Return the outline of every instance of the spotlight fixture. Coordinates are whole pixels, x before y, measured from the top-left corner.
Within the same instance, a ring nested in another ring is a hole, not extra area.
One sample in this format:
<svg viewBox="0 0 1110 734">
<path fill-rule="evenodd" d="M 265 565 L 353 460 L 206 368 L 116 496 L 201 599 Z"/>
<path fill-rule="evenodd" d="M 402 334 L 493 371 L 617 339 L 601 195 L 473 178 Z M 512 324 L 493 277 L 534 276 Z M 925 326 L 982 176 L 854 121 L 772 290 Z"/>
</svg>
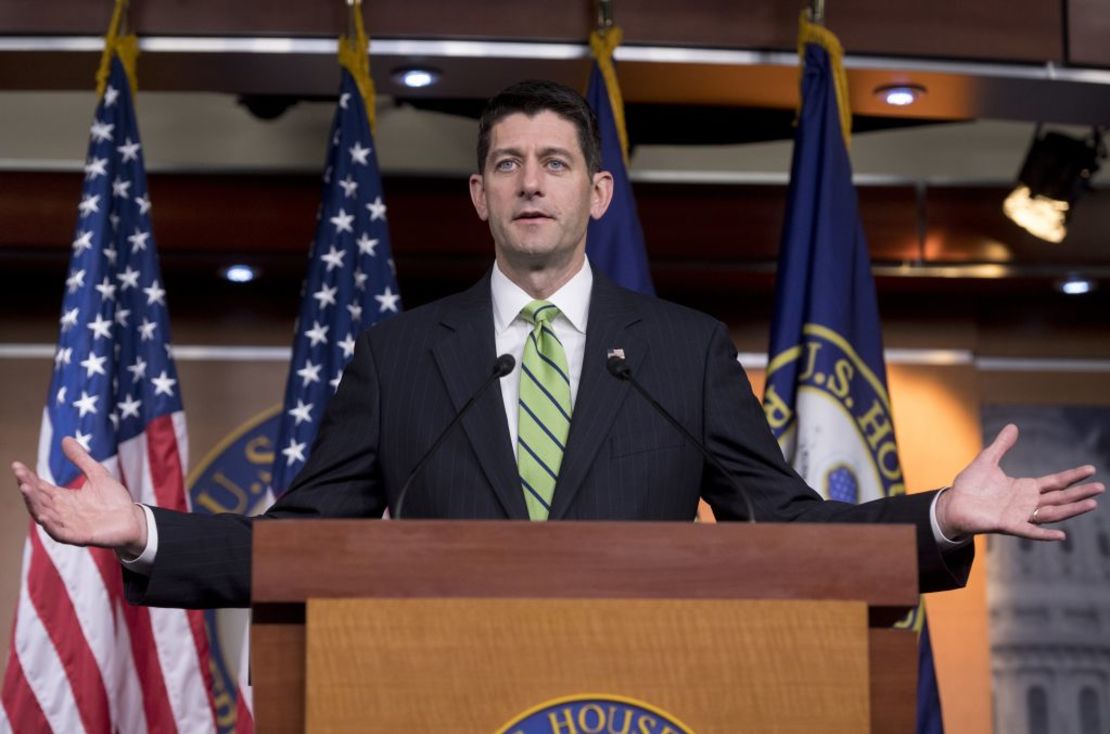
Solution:
<svg viewBox="0 0 1110 734">
<path fill-rule="evenodd" d="M 926 91 L 925 87 L 915 84 L 882 85 L 874 90 L 874 94 L 891 106 L 904 107 L 912 104 L 918 100 Z"/>
<path fill-rule="evenodd" d="M 1068 295 L 1080 295 L 1092 292 L 1097 288 L 1097 282 L 1091 279 L 1075 274 L 1070 274 L 1064 279 L 1056 283 L 1057 289 L 1061 292 Z"/>
<path fill-rule="evenodd" d="M 1003 210 L 1006 216 L 1031 234 L 1045 241 L 1059 243 L 1067 235 L 1067 224 L 1075 204 L 1090 188 L 1090 180 L 1099 169 L 1101 160 L 1107 156 L 1100 128 L 1094 128 L 1088 138 L 1076 138 L 1051 130 L 1042 135 L 1039 124 L 1019 174 L 1017 185 L 1003 203 Z"/>
<path fill-rule="evenodd" d="M 233 283 L 247 283 L 253 281 L 260 275 L 260 271 L 254 267 L 246 264 L 236 263 L 220 269 L 220 276 Z"/>
<path fill-rule="evenodd" d="M 398 83 L 405 87 L 414 89 L 423 88 L 436 84 L 440 79 L 443 73 L 436 69 L 429 67 L 406 67 L 395 69 L 392 74 L 392 78 Z"/>
</svg>

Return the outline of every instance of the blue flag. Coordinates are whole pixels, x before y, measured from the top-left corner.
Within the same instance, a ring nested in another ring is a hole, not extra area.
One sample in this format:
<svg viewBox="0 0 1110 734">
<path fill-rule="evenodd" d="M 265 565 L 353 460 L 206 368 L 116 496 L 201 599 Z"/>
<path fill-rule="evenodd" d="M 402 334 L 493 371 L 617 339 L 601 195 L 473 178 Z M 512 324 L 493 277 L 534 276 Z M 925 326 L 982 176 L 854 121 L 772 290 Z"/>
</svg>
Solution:
<svg viewBox="0 0 1110 734">
<path fill-rule="evenodd" d="M 326 402 L 338 387 L 345 366 L 353 354 L 358 334 L 378 321 L 400 311 L 401 306 L 392 258 L 382 188 L 365 103 L 352 74 L 343 68 L 339 103 L 332 126 L 315 237 L 312 245 L 293 346 L 293 353 L 278 436 L 272 482 L 273 495 L 280 496 L 303 466 L 318 429 Z"/>
<path fill-rule="evenodd" d="M 846 144 L 847 102 L 839 42 L 825 29 L 803 21 L 804 64 L 800 115 L 796 133 L 786 217 L 777 275 L 774 319 L 764 403 L 766 417 L 789 462 L 808 483 L 828 499 L 857 503 L 906 492 L 891 417 L 875 289 Z M 923 611 L 919 606 L 903 624 L 920 631 L 918 734 L 942 732 L 940 704 Z"/>
<path fill-rule="evenodd" d="M 587 253 L 591 264 L 620 286 L 647 294 L 654 292 L 647 260 L 643 233 L 639 220 L 632 188 L 625 165 L 624 149 L 618 129 L 623 126 L 623 109 L 620 113 L 620 122 L 614 112 L 612 91 L 619 101 L 619 90 L 610 90 L 601 67 L 606 64 L 612 69 L 611 53 L 614 44 L 601 52 L 593 65 L 586 94 L 586 100 L 597 116 L 601 135 L 602 151 L 601 167 L 612 174 L 614 181 L 612 201 L 607 211 L 600 220 L 589 220 L 587 237 Z M 609 29 L 610 37 L 619 41 L 619 29 Z M 616 84 L 614 71 L 611 81 Z"/>
</svg>

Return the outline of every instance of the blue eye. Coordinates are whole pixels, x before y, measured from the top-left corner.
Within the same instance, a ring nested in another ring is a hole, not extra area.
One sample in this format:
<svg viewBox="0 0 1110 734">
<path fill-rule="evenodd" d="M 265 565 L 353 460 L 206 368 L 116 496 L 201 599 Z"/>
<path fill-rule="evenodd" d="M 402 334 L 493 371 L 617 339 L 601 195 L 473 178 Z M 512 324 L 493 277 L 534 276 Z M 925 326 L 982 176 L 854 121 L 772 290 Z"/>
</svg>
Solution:
<svg viewBox="0 0 1110 734">
<path fill-rule="evenodd" d="M 510 171 L 515 167 L 516 163 L 513 159 L 505 159 L 497 162 L 496 161 L 495 168 L 498 171 Z"/>
<path fill-rule="evenodd" d="M 548 167 L 558 170 L 562 170 L 567 168 L 567 163 L 559 159 L 552 159 L 547 162 Z"/>
</svg>

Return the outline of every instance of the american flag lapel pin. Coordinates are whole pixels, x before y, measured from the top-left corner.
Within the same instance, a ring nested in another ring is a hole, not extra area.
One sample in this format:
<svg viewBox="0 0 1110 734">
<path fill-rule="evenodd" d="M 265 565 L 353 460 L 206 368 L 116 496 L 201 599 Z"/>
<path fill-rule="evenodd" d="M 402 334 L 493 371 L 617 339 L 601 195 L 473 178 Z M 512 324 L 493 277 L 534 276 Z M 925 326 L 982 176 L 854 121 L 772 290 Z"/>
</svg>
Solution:
<svg viewBox="0 0 1110 734">
<path fill-rule="evenodd" d="M 607 359 L 614 357 L 618 357 L 622 359 L 626 359 L 625 352 L 623 348 L 610 348 L 607 352 Z"/>
</svg>

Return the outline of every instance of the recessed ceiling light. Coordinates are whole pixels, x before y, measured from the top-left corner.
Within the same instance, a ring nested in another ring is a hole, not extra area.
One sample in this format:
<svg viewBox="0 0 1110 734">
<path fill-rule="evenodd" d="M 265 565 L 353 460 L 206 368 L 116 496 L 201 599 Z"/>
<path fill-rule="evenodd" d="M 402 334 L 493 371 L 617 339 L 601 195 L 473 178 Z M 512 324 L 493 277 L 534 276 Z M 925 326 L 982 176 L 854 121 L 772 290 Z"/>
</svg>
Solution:
<svg viewBox="0 0 1110 734">
<path fill-rule="evenodd" d="M 893 106 L 904 107 L 912 104 L 920 98 L 926 91 L 923 86 L 914 84 L 905 84 L 901 85 L 887 85 L 879 87 L 875 89 L 875 95 L 879 97 L 888 104 Z"/>
<path fill-rule="evenodd" d="M 220 274 L 224 279 L 234 283 L 244 283 L 251 282 L 259 276 L 261 272 L 256 268 L 246 264 L 233 264 L 221 269 Z"/>
<path fill-rule="evenodd" d="M 1097 288 L 1097 284 L 1094 280 L 1073 274 L 1060 281 L 1056 285 L 1058 290 L 1064 294 L 1073 295 L 1080 295 L 1092 292 Z"/>
<path fill-rule="evenodd" d="M 398 83 L 406 87 L 415 89 L 428 87 L 438 82 L 442 75 L 439 70 L 429 67 L 407 67 L 395 70 L 392 75 L 394 80 Z"/>
</svg>

